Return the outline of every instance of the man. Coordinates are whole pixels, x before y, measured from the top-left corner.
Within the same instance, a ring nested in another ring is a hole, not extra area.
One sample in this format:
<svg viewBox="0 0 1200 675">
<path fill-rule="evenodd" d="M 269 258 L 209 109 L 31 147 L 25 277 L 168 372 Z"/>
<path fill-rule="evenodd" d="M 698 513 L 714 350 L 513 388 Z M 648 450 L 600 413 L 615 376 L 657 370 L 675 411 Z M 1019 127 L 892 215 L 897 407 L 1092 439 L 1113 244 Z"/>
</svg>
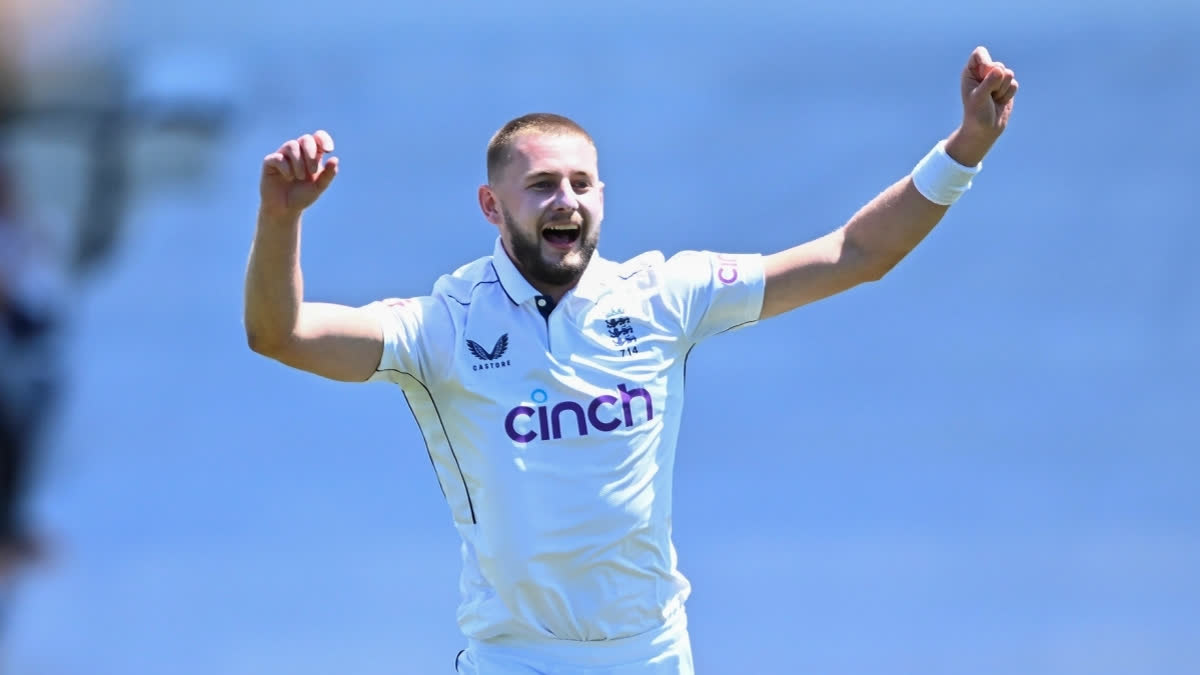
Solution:
<svg viewBox="0 0 1200 675">
<path fill-rule="evenodd" d="M 459 623 L 468 643 L 455 662 L 458 673 L 506 674 L 675 675 L 693 672 L 684 605 L 691 587 L 677 569 L 671 537 L 671 476 L 683 397 L 683 372 L 689 350 L 704 338 L 767 318 L 881 277 L 920 242 L 971 184 L 984 156 L 1006 127 L 1018 85 L 1012 72 L 981 47 L 973 51 L 961 77 L 964 122 L 902 178 L 857 212 L 843 227 L 811 242 L 768 256 L 684 252 L 667 259 L 655 251 L 619 264 L 594 255 L 605 208 L 595 146 L 586 132 L 571 120 L 550 114 L 528 115 L 505 124 L 488 145 L 488 182 L 477 191 L 482 213 L 500 231 L 492 253 L 440 278 L 428 296 L 352 307 L 304 302 L 299 260 L 300 217 L 338 173 L 332 138 L 322 131 L 290 141 L 264 159 L 258 220 L 246 278 L 245 323 L 251 349 L 291 366 L 340 381 L 386 381 L 400 386 L 416 418 L 464 546 Z"/>
</svg>

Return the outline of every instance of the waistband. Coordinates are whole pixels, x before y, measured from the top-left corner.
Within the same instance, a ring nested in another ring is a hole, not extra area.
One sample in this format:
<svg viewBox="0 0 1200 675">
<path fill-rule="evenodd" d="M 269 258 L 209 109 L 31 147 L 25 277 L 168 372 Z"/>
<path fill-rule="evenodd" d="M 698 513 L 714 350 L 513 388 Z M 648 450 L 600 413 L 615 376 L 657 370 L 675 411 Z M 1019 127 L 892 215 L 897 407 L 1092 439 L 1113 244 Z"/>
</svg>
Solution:
<svg viewBox="0 0 1200 675">
<path fill-rule="evenodd" d="M 589 667 L 608 667 L 648 660 L 667 652 L 677 645 L 687 641 L 687 621 L 685 611 L 681 608 L 670 616 L 663 625 L 637 635 L 616 639 L 584 641 L 525 636 L 505 636 L 484 640 L 468 639 L 468 649 L 484 658 L 528 662 L 558 663 Z"/>
</svg>

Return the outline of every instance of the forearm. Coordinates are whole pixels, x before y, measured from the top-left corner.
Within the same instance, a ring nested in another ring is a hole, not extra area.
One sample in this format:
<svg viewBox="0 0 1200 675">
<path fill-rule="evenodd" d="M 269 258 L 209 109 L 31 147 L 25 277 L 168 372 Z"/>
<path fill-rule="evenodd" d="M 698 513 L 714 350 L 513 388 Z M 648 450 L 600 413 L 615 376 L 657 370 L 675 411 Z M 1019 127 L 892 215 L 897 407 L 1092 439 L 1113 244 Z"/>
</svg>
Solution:
<svg viewBox="0 0 1200 675">
<path fill-rule="evenodd" d="M 862 207 L 845 226 L 846 240 L 868 268 L 867 278 L 880 278 L 902 260 L 932 231 L 948 210 L 949 206 L 936 203 L 922 195 L 915 185 L 911 176 L 905 176 Z M 978 165 L 990 147 L 990 143 L 977 142 L 957 130 L 947 139 L 946 154 L 957 163 L 965 167 Z"/>
<path fill-rule="evenodd" d="M 868 279 L 879 279 L 911 252 L 935 227 L 949 208 L 933 203 L 918 192 L 910 177 L 906 176 L 889 187 L 861 208 L 844 227 L 846 245 L 855 253 L 855 257 L 864 267 L 863 276 Z"/>
<path fill-rule="evenodd" d="M 270 215 L 260 212 L 252 245 L 245 282 L 244 313 L 245 328 L 250 346 L 257 351 L 269 350 L 288 341 L 297 329 L 303 297 L 303 282 L 300 264 L 301 215 Z"/>
</svg>

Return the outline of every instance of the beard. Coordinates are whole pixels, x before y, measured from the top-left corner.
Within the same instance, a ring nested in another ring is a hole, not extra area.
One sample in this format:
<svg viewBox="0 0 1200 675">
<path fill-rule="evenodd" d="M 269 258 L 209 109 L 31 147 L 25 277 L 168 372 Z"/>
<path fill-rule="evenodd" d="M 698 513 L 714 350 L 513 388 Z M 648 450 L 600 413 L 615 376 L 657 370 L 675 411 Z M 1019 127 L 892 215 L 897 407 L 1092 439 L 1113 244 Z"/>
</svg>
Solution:
<svg viewBox="0 0 1200 675">
<path fill-rule="evenodd" d="M 511 238 L 512 255 L 519 270 L 532 281 L 552 286 L 565 286 L 573 284 L 581 277 L 595 251 L 598 241 L 598 233 L 589 217 L 581 213 L 582 220 L 579 237 L 576 241 L 576 248 L 557 260 L 547 260 L 542 251 L 542 237 L 540 228 L 528 235 L 508 210 L 502 206 L 501 210 Z"/>
</svg>

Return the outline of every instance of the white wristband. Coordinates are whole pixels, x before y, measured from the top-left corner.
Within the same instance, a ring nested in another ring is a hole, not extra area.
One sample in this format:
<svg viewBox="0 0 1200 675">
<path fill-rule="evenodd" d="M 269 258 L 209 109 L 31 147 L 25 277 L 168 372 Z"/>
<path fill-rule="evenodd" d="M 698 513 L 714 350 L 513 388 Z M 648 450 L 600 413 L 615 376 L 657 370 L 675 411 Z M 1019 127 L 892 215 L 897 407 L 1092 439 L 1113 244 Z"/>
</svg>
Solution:
<svg viewBox="0 0 1200 675">
<path fill-rule="evenodd" d="M 973 178 L 982 169 L 982 162 L 973 167 L 964 166 L 953 159 L 945 152 L 945 139 L 937 143 L 922 160 L 920 160 L 911 172 L 911 177 L 917 190 L 930 201 L 940 205 L 951 205 L 971 188 Z"/>
</svg>

